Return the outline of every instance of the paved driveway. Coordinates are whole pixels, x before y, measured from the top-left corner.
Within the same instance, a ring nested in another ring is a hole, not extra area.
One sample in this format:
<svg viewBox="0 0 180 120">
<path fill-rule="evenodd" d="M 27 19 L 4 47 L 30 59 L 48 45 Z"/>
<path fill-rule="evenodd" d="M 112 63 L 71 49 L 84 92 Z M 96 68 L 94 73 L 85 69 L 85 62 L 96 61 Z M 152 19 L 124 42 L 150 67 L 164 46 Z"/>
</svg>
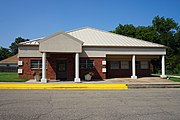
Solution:
<svg viewBox="0 0 180 120">
<path fill-rule="evenodd" d="M 122 120 L 179 120 L 180 116 L 180 89 L 130 89 L 132 90 L 114 91 L 65 91 L 43 90 L 0 90 L 0 120 L 54 120 Z"/>
</svg>

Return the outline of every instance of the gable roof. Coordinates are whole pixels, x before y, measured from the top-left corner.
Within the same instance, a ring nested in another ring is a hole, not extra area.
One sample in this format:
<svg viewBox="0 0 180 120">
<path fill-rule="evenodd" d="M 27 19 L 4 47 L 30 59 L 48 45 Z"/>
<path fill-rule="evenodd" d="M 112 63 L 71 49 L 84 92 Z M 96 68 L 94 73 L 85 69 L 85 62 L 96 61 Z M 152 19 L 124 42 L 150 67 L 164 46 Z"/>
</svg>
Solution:
<svg viewBox="0 0 180 120">
<path fill-rule="evenodd" d="M 51 38 L 52 38 L 61 34 L 62 34 L 68 37 L 81 44 L 84 43 L 82 41 L 64 32 L 59 32 L 55 33 L 51 35 L 44 38 L 38 39 L 38 41 L 32 41 L 35 42 L 40 42 L 40 43 L 50 39 Z"/>
<path fill-rule="evenodd" d="M 83 46 L 97 46 L 118 47 L 156 47 L 165 48 L 165 46 L 163 45 L 150 42 L 134 38 L 121 35 L 105 31 L 101 30 L 100 30 L 93 28 L 85 27 L 87 28 L 82 28 L 66 32 L 66 33 L 79 40 L 83 42 L 84 42 Z M 40 38 L 38 39 L 29 41 L 21 43 L 19 44 L 22 45 L 39 45 L 39 41 L 44 38 Z"/>
<path fill-rule="evenodd" d="M 40 38 L 39 38 L 27 41 L 19 43 L 18 45 L 39 45 L 39 41 L 43 39 L 44 37 Z"/>
<path fill-rule="evenodd" d="M 15 55 L 0 61 L 0 63 L 17 63 L 18 61 L 18 55 L 17 54 Z"/>
<path fill-rule="evenodd" d="M 56 33 L 47 37 L 43 38 L 44 39 L 39 40 L 40 45 L 39 46 L 39 51 L 42 52 L 64 52 L 62 53 L 66 52 L 67 53 L 82 52 L 82 46 L 83 42 L 72 36 L 64 32 L 59 32 L 57 33 Z"/>
</svg>

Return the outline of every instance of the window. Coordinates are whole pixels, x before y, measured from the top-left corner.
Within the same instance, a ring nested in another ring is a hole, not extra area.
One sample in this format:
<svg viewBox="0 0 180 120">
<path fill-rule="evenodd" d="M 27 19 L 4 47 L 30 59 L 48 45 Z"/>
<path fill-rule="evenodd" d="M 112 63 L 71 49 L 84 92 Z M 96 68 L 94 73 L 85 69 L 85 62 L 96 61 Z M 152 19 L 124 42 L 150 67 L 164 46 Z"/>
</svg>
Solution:
<svg viewBox="0 0 180 120">
<path fill-rule="evenodd" d="M 149 68 L 148 65 L 148 61 L 141 61 L 141 69 L 148 69 Z"/>
<path fill-rule="evenodd" d="M 35 68 L 38 69 L 42 68 L 42 60 L 31 60 L 31 68 Z"/>
<path fill-rule="evenodd" d="M 93 68 L 94 67 L 93 62 L 95 61 L 91 60 L 81 60 L 80 63 L 80 68 L 89 69 Z"/>
<path fill-rule="evenodd" d="M 111 61 L 110 64 L 110 69 L 119 69 L 120 68 L 119 65 L 119 61 Z"/>
<path fill-rule="evenodd" d="M 121 61 L 121 69 L 129 69 L 129 62 L 127 61 Z"/>
</svg>

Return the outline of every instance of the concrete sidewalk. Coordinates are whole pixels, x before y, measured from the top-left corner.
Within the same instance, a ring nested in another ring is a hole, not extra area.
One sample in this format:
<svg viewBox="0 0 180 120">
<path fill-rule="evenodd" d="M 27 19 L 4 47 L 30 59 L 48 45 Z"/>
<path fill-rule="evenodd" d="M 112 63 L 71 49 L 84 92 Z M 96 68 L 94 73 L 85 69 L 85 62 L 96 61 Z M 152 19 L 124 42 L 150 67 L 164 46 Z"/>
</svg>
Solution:
<svg viewBox="0 0 180 120">
<path fill-rule="evenodd" d="M 175 84 L 176 84 L 180 83 L 180 82 L 175 82 L 167 79 L 163 79 L 159 77 L 143 77 L 141 78 L 136 79 L 126 78 L 115 78 L 109 79 L 89 81 L 82 80 L 81 82 L 84 83 L 91 83 L 104 84 L 108 83 L 109 84 L 117 84 L 115 83 L 123 84 L 121 83 L 126 84 L 143 84 L 141 83 L 148 84 L 169 84 L 167 83 L 172 84 L 170 83 Z M 73 85 L 74 81 L 73 80 L 71 81 L 49 81 L 48 84 L 56 83 L 57 84 L 63 84 L 65 83 L 70 84 L 72 83 Z M 42 83 L 40 82 L 36 82 L 36 81 L 32 79 L 32 80 L 27 81 L 26 83 Z"/>
<path fill-rule="evenodd" d="M 34 80 L 30 80 L 25 83 L 21 83 L 17 82 L 13 83 L 8 82 L 0 83 L 0 89 L 51 89 L 74 90 L 107 90 L 119 89 L 138 88 L 180 88 L 180 82 L 176 82 L 166 79 L 162 79 L 159 77 L 145 77 L 136 79 L 126 78 L 121 78 L 107 79 L 99 81 L 82 81 L 82 83 L 75 83 L 72 81 L 59 81 L 61 82 L 53 81 L 49 82 L 46 84 L 42 84 L 41 82 L 37 82 Z"/>
<path fill-rule="evenodd" d="M 148 84 L 149 82 L 149 84 L 153 83 L 160 84 L 158 83 L 162 84 L 171 83 L 177 83 L 171 80 L 165 79 L 163 79 L 159 77 L 143 77 L 141 78 L 136 79 L 126 78 L 119 78 L 107 79 L 103 82 L 108 83 L 118 83 L 133 84 L 143 84 L 141 83 Z"/>
<path fill-rule="evenodd" d="M 120 78 L 108 79 L 107 78 L 106 83 L 123 83 L 127 85 L 129 89 L 130 88 L 180 88 L 180 82 L 175 82 L 167 79 L 163 79 L 159 77 L 143 77 L 141 78 L 136 79 L 124 78 Z"/>
<path fill-rule="evenodd" d="M 170 83 L 172 84 L 166 83 L 160 83 L 156 84 L 158 83 L 155 83 L 151 84 L 153 83 L 149 84 L 148 83 L 146 84 L 125 84 L 129 87 L 127 88 L 132 88 L 136 89 L 141 88 L 180 88 L 180 83 L 172 83 L 174 84 Z"/>
</svg>

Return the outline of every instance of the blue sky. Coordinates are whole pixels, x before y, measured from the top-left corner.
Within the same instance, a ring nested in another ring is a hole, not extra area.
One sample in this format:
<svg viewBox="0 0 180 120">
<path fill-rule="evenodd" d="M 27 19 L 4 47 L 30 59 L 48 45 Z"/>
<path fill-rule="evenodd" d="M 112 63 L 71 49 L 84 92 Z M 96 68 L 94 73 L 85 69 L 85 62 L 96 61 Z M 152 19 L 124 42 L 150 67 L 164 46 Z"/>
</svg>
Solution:
<svg viewBox="0 0 180 120">
<path fill-rule="evenodd" d="M 0 46 L 7 47 L 13 42 L 16 37 L 21 37 L 31 39 L 47 36 L 55 32 L 62 31 L 66 31 L 78 28 L 87 26 L 109 31 L 114 29 L 120 24 L 132 24 L 138 26 L 140 25 L 143 26 L 151 25 L 152 20 L 156 15 L 172 18 L 180 24 L 180 0 L 0 0 Z"/>
</svg>

